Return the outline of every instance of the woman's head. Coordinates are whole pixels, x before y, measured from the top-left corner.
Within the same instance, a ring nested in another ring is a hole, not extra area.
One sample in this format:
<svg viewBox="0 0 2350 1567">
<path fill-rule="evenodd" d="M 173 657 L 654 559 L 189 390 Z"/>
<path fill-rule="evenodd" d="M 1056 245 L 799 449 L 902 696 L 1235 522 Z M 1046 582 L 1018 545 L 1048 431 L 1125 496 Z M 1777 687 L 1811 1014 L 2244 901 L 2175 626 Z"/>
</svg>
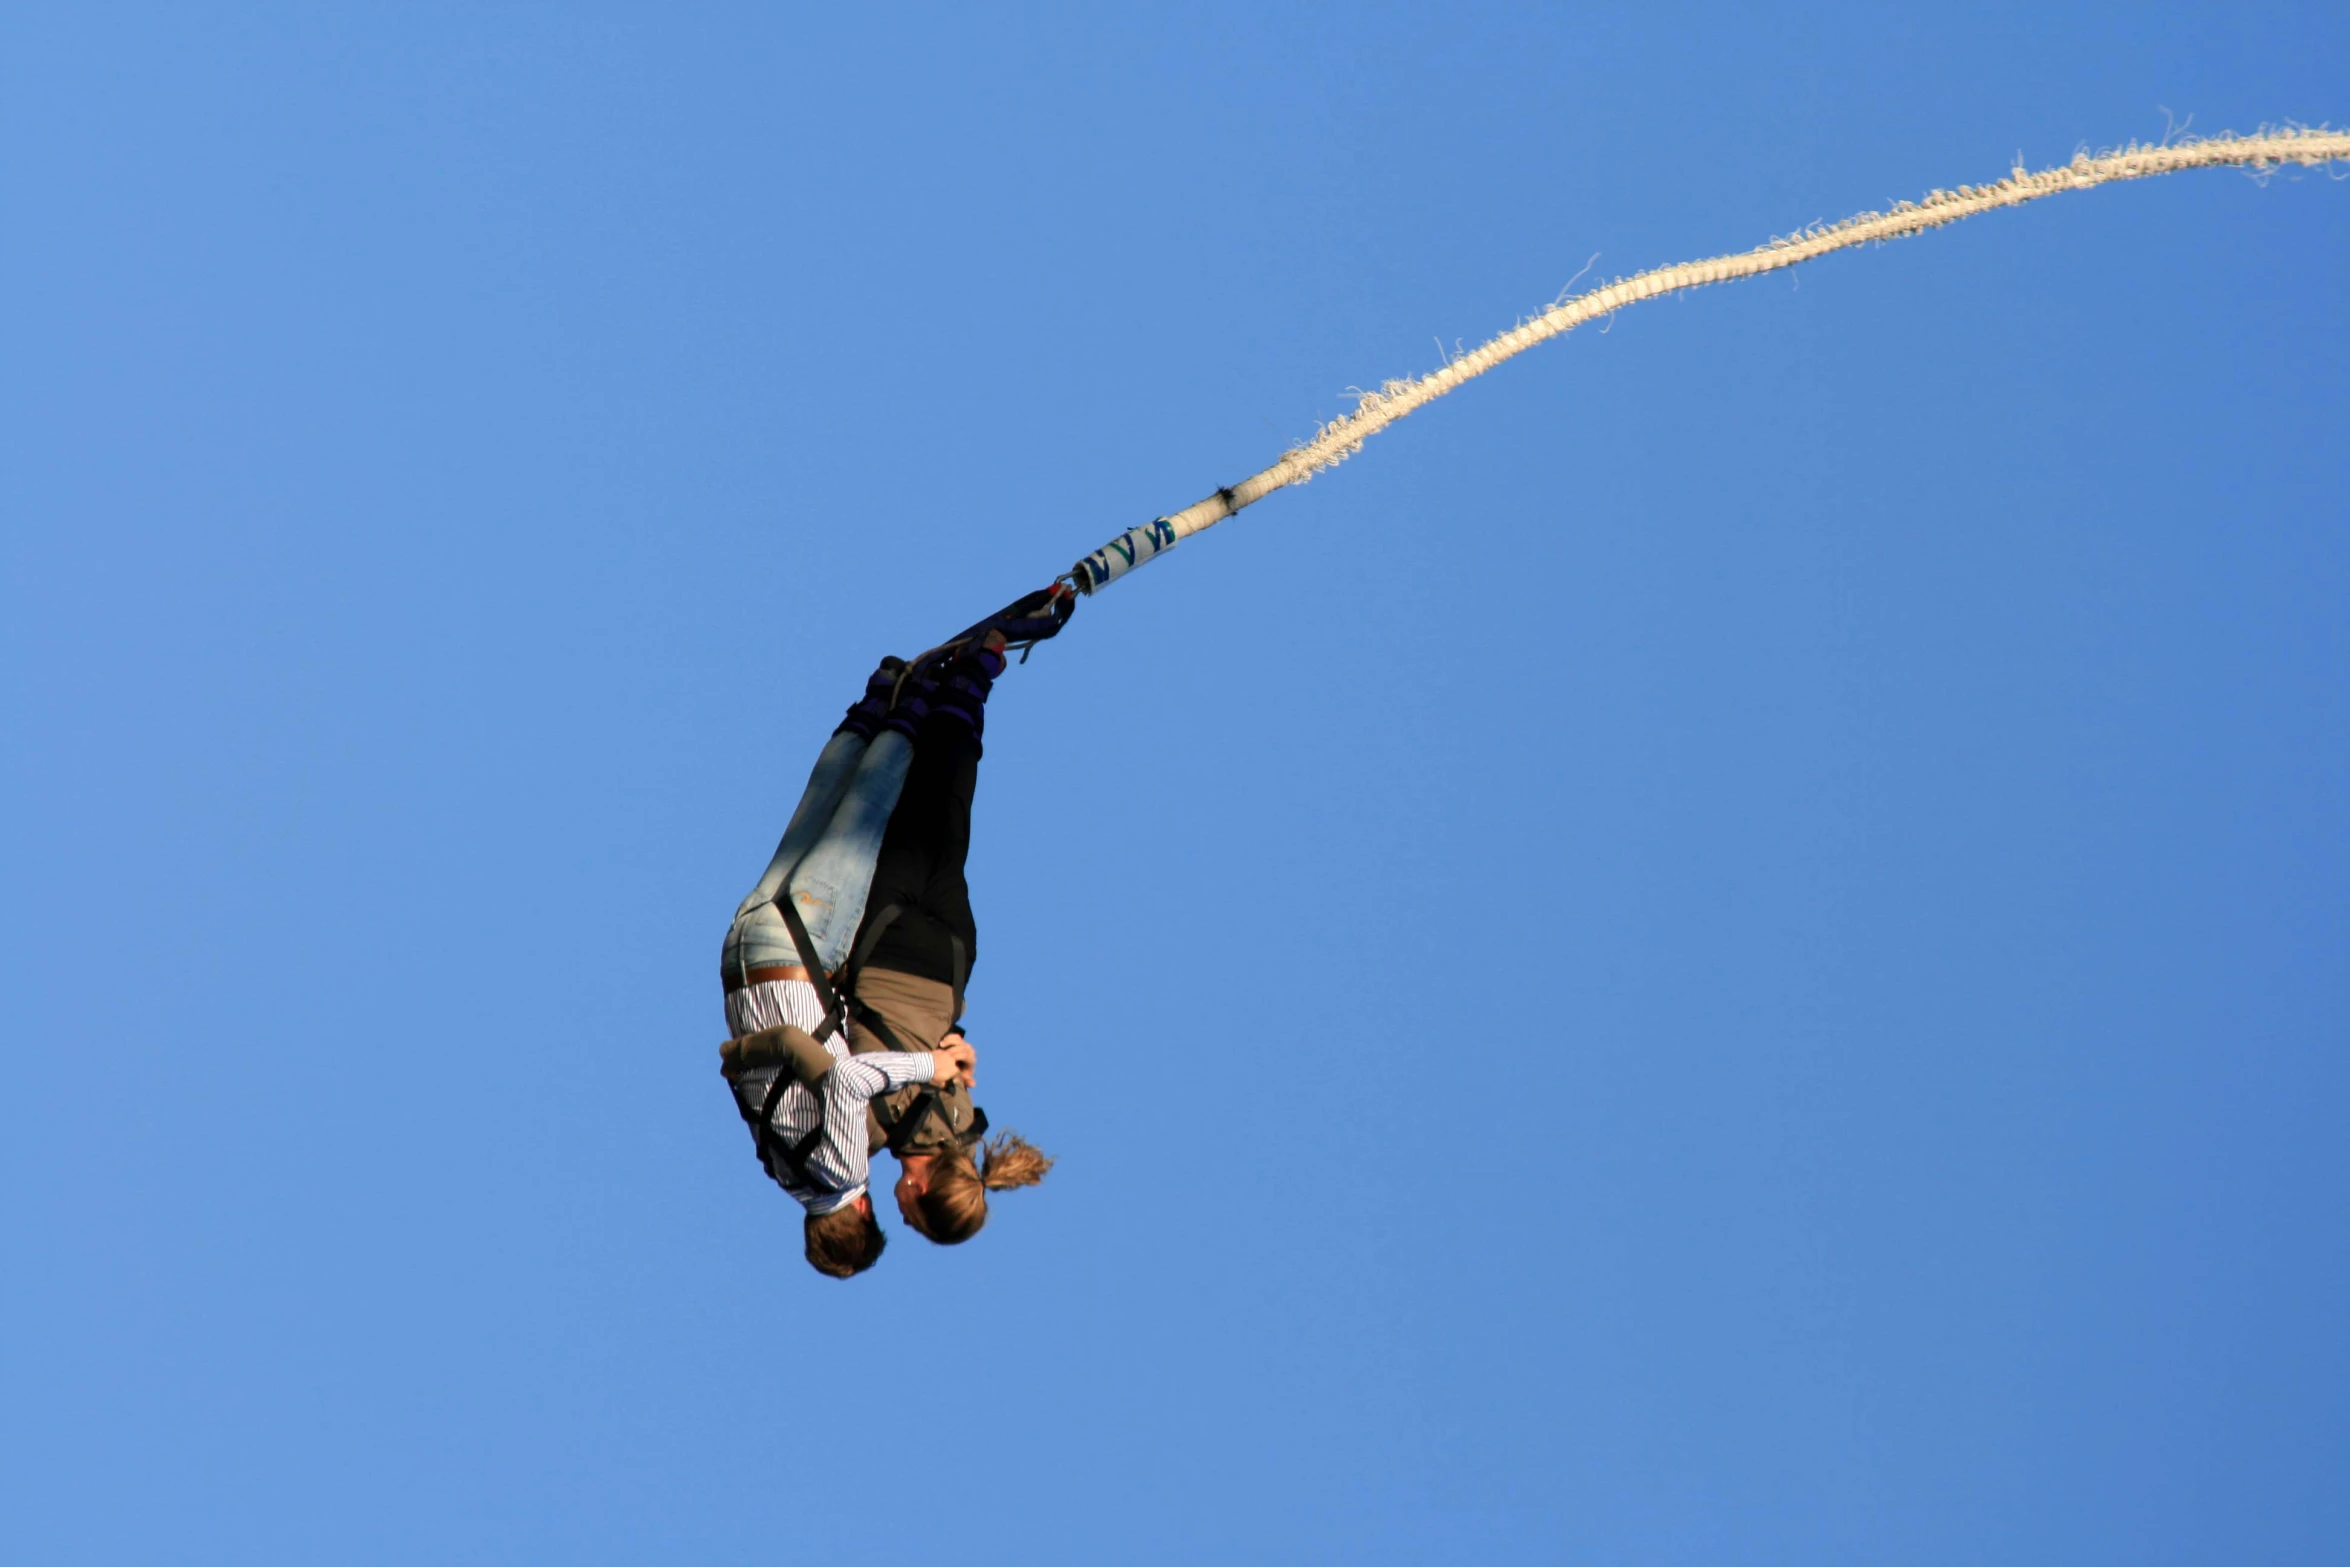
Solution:
<svg viewBox="0 0 2350 1567">
<path fill-rule="evenodd" d="M 804 1221 L 805 1259 L 818 1271 L 834 1278 L 849 1278 L 874 1266 L 886 1246 L 886 1236 L 873 1215 L 869 1197 L 861 1196 L 853 1202 L 823 1215 L 808 1214 Z"/>
<path fill-rule="evenodd" d="M 976 1235 L 988 1219 L 988 1191 L 1039 1184 L 1054 1161 L 1013 1132 L 987 1140 L 976 1163 L 969 1148 L 960 1148 L 905 1158 L 897 1190 L 901 1215 L 910 1227 L 938 1244 L 958 1244 Z"/>
</svg>

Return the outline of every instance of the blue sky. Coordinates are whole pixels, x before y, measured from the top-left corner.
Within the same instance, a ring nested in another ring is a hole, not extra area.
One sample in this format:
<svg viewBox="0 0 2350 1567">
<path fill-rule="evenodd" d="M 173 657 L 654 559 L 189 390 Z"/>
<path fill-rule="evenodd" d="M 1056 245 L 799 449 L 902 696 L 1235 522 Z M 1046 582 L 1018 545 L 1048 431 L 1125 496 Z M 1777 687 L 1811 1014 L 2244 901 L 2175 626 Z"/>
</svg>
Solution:
<svg viewBox="0 0 2350 1567">
<path fill-rule="evenodd" d="M 970 1007 L 989 1110 L 1062 1161 L 959 1252 L 906 1237 L 850 1287 L 813 1276 L 715 1078 L 717 944 L 831 722 L 877 654 L 923 647 L 1129 526 L 1253 471 L 1369 386 L 1544 305 L 1596 251 L 1598 276 L 1690 258 L 2123 138 L 2350 117 L 2350 15 L 2330 6 L 1876 8 L 25 6 L 5 22 L 5 600 L 8 1028 L 0 1153 L 0 1549 L 23 1562 L 800 1561 L 915 1553 L 987 1561 L 2173 1562 L 2340 1559 L 2350 1548 L 2350 1064 L 2348 189 L 2322 176 L 2190 175 L 2063 198 L 1776 278 L 1646 306 L 1529 354 L 1109 591 L 997 691 L 971 872 L 985 946 Z"/>
</svg>

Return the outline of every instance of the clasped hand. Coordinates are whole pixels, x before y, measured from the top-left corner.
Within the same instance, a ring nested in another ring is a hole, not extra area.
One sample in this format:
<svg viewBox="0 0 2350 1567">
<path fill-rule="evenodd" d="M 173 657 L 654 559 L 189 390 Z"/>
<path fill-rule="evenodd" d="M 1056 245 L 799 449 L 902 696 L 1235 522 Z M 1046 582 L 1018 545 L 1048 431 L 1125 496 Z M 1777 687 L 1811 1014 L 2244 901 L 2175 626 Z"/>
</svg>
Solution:
<svg viewBox="0 0 2350 1567">
<path fill-rule="evenodd" d="M 958 1081 L 967 1087 L 975 1085 L 975 1051 L 966 1038 L 958 1032 L 946 1036 L 939 1049 L 932 1051 L 935 1085 L 942 1087 Z"/>
</svg>

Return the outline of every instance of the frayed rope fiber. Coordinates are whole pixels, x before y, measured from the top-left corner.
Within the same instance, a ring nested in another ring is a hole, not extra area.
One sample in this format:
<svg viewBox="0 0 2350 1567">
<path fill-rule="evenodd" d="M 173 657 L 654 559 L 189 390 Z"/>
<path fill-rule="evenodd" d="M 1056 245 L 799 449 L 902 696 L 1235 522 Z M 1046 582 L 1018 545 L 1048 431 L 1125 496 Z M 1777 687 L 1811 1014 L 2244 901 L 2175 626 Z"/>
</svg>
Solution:
<svg viewBox="0 0 2350 1567">
<path fill-rule="evenodd" d="M 2229 136 L 2125 147 L 2096 157 L 2082 152 L 2068 164 L 2033 174 L 2020 167 L 1995 184 L 1934 191 L 1925 198 L 1772 241 L 1754 250 L 1651 270 L 1569 298 L 1420 378 L 1388 381 L 1377 390 L 1360 393 L 1356 410 L 1322 426 L 1311 440 L 1286 452 L 1270 467 L 1170 515 L 1130 530 L 1077 564 L 1069 577 L 1088 594 L 1181 541 L 1281 488 L 1300 483 L 1355 454 L 1369 437 L 1426 404 L 1537 344 L 1642 300 L 1785 269 L 1839 250 L 1905 237 L 1999 208 L 2014 206 L 2070 190 L 2204 167 L 2243 166 L 2263 174 L 2288 164 L 2314 167 L 2350 158 L 2350 132 L 2291 127 L 2243 137 Z"/>
</svg>

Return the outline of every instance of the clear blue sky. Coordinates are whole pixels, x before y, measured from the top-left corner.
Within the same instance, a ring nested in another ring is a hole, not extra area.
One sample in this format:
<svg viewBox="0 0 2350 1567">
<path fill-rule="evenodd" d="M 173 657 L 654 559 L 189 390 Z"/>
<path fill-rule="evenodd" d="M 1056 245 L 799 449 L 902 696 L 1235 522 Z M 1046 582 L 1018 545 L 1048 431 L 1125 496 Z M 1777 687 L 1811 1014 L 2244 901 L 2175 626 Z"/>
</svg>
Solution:
<svg viewBox="0 0 2350 1567">
<path fill-rule="evenodd" d="M 1062 1160 L 960 1252 L 901 1235 L 877 1273 L 846 1287 L 812 1275 L 715 1077 L 718 942 L 831 722 L 877 654 L 924 646 L 1129 526 L 1254 470 L 1368 386 L 1542 306 L 1598 251 L 1595 277 L 1683 259 L 2124 138 L 2350 117 L 2350 9 L 1543 7 L 56 6 L 12 7 L 0 61 L 7 983 L 0 1178 L 0 1555 L 21 1563 L 2304 1562 L 2350 1558 L 2350 530 L 2350 184 L 2203 173 L 2065 198 L 1778 278 L 1644 307 L 1517 361 L 1110 591 L 997 692 L 971 873 L 986 946 L 971 997 L 988 1109 Z"/>
</svg>

